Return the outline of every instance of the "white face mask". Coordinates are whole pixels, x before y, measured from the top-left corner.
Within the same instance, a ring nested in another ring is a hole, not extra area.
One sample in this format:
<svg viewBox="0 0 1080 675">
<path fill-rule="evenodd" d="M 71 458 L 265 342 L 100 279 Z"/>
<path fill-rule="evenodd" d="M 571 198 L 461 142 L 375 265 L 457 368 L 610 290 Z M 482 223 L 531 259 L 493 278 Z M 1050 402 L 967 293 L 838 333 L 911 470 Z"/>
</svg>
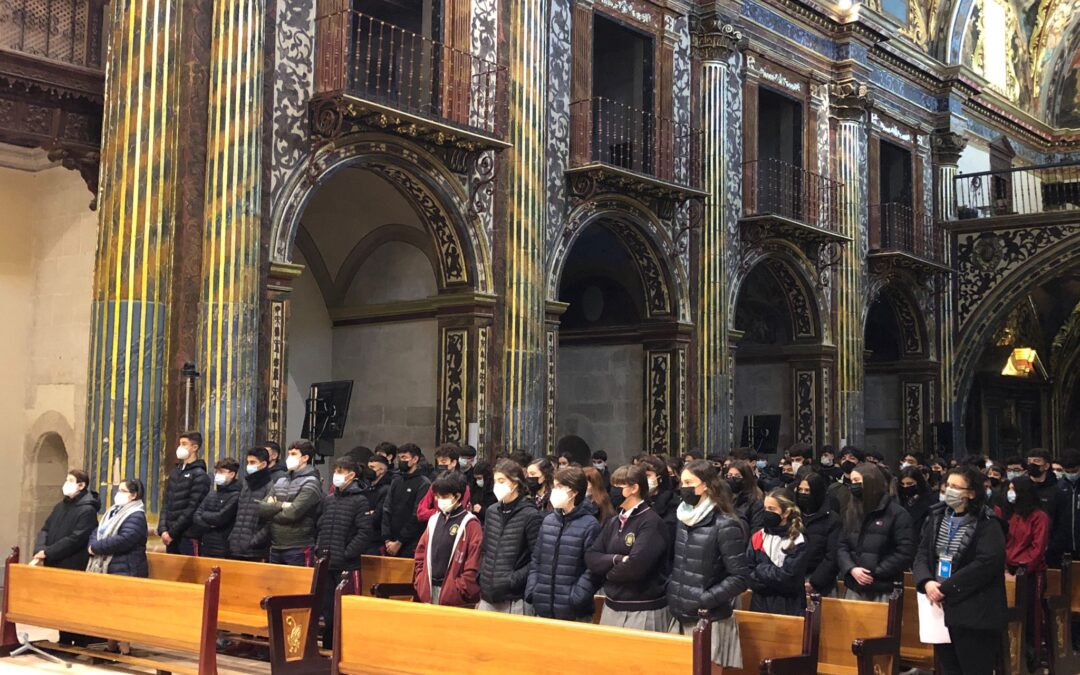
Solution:
<svg viewBox="0 0 1080 675">
<path fill-rule="evenodd" d="M 475 482 L 478 488 L 484 488 L 485 482 L 483 478 L 477 478 Z"/>
<path fill-rule="evenodd" d="M 221 473 L 215 473 L 215 484 L 218 486 L 224 486 L 229 482 L 227 474 Z"/>
<path fill-rule="evenodd" d="M 512 487 L 507 483 L 495 483 L 493 490 L 494 495 L 499 502 L 504 502 L 506 498 L 512 491 Z"/>
<path fill-rule="evenodd" d="M 566 488 L 561 487 L 552 489 L 550 496 L 550 502 L 553 508 L 562 510 L 566 510 L 568 506 L 572 505 L 569 492 Z"/>
<path fill-rule="evenodd" d="M 178 446 L 176 450 L 176 455 L 177 459 L 183 462 L 187 460 L 190 456 L 190 452 L 187 448 L 182 446 Z"/>
<path fill-rule="evenodd" d="M 286 468 L 290 471 L 295 471 L 300 465 L 300 458 L 293 456 L 288 456 L 286 460 Z"/>
<path fill-rule="evenodd" d="M 451 497 L 440 497 L 436 499 L 437 505 L 441 512 L 448 515 L 454 508 L 456 504 L 456 500 Z"/>
<path fill-rule="evenodd" d="M 1010 503 L 1015 503 L 1016 499 L 1016 493 L 1012 490 L 1008 490 L 1006 494 L 1007 501 Z"/>
<path fill-rule="evenodd" d="M 464 457 L 458 457 L 458 464 L 461 469 L 466 470 L 471 466 L 471 459 Z"/>
<path fill-rule="evenodd" d="M 900 469 L 902 470 L 909 467 L 913 466 L 913 464 L 909 462 L 902 462 L 900 465 Z"/>
<path fill-rule="evenodd" d="M 821 460 L 821 466 L 831 467 L 834 462 L 833 458 L 829 457 L 823 457 Z"/>
<path fill-rule="evenodd" d="M 348 474 L 334 473 L 332 480 L 334 486 L 339 489 L 343 488 L 348 482 Z"/>
<path fill-rule="evenodd" d="M 250 475 L 255 473 L 261 469 L 257 464 L 253 465 L 249 463 L 246 467 L 246 472 Z"/>
<path fill-rule="evenodd" d="M 77 483 L 71 482 L 65 482 L 62 486 L 62 492 L 65 497 L 71 497 L 75 495 L 79 491 Z"/>
<path fill-rule="evenodd" d="M 647 479 L 648 485 L 650 492 L 654 492 L 658 489 L 659 483 L 658 477 L 650 476 Z"/>
<path fill-rule="evenodd" d="M 129 493 L 125 493 L 117 492 L 114 498 L 114 505 L 119 506 L 123 506 L 128 504 L 131 500 L 131 496 Z"/>
<path fill-rule="evenodd" d="M 606 463 L 602 462 L 595 462 L 594 461 L 593 466 L 597 471 L 603 472 L 606 467 Z"/>
</svg>

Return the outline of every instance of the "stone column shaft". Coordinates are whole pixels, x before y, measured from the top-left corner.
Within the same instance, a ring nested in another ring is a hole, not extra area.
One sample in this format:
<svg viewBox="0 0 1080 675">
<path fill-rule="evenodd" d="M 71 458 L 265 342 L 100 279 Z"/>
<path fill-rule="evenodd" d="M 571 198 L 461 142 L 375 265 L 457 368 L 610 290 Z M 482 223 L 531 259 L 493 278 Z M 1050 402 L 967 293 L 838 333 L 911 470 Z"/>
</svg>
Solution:
<svg viewBox="0 0 1080 675">
<path fill-rule="evenodd" d="M 936 133 L 932 138 L 933 160 L 936 171 L 936 208 L 935 219 L 944 222 L 956 220 L 956 208 L 955 179 L 957 175 L 959 158 L 966 146 L 966 137 L 954 132 L 947 131 Z M 943 292 L 942 296 L 939 338 L 940 372 L 940 420 L 955 422 L 959 421 L 959 411 L 955 411 L 955 379 L 953 370 L 955 317 L 954 300 L 951 292 Z M 952 265 L 951 237 L 946 233 L 944 240 L 943 261 L 948 267 Z M 942 282 L 948 284 L 948 278 Z"/>
</svg>

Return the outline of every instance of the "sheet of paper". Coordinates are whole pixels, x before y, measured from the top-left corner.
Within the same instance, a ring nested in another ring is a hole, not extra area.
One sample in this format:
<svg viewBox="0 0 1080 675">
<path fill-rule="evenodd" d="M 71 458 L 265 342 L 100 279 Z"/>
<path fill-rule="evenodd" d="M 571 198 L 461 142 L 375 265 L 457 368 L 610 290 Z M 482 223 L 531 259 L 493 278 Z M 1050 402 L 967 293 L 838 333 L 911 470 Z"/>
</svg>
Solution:
<svg viewBox="0 0 1080 675">
<path fill-rule="evenodd" d="M 943 607 L 932 604 L 924 593 L 916 593 L 917 597 L 920 641 L 925 644 L 943 644 L 952 643 L 948 629 L 945 625 Z"/>
</svg>

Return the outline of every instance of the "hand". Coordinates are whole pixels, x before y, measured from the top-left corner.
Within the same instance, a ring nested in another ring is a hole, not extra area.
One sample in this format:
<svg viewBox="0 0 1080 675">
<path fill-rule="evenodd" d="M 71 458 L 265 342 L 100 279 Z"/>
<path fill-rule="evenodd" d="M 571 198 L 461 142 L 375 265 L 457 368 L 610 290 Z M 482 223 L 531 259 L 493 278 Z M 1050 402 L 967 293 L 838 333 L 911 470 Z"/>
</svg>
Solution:
<svg viewBox="0 0 1080 675">
<path fill-rule="evenodd" d="M 161 533 L 161 539 L 163 543 L 167 546 L 171 545 L 173 540 L 171 536 L 168 532 Z"/>
<path fill-rule="evenodd" d="M 95 555 L 93 550 L 92 547 L 88 546 L 88 552 L 91 556 Z"/>
<path fill-rule="evenodd" d="M 388 553 L 395 557 L 400 550 L 402 546 L 401 541 L 387 541 L 386 544 L 386 548 Z"/>
<path fill-rule="evenodd" d="M 1016 580 L 1016 576 L 1007 572 L 1005 574 L 1005 579 L 1008 581 L 1015 582 Z"/>
<path fill-rule="evenodd" d="M 476 513 L 480 513 L 482 506 L 481 504 L 474 504 L 472 508 L 473 512 Z"/>
<path fill-rule="evenodd" d="M 34 556 L 34 560 L 40 561 L 44 561 L 46 559 L 46 555 L 44 551 L 45 550 L 42 550 L 37 552 Z"/>
<path fill-rule="evenodd" d="M 924 589 L 929 600 L 934 604 L 940 605 L 945 596 L 943 594 L 940 589 L 940 584 L 935 581 L 929 581 L 925 584 Z"/>
<path fill-rule="evenodd" d="M 282 501 L 281 506 L 283 510 L 288 508 L 291 507 L 291 502 L 283 502 Z"/>
<path fill-rule="evenodd" d="M 805 581 L 804 584 L 804 588 L 805 592 L 809 594 L 815 592 L 815 590 L 813 586 L 810 581 Z"/>
<path fill-rule="evenodd" d="M 859 585 L 866 586 L 871 584 L 875 581 L 872 575 L 867 569 L 860 567 L 856 567 L 851 570 L 851 575 Z"/>
</svg>

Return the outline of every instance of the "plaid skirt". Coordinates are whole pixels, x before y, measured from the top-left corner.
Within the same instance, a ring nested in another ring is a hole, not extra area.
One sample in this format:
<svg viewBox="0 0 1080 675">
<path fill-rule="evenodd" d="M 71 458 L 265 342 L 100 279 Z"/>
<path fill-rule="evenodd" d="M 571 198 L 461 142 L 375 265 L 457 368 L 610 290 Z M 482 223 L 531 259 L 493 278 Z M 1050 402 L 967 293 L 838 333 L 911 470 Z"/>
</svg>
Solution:
<svg viewBox="0 0 1080 675">
<path fill-rule="evenodd" d="M 727 668 L 743 668 L 743 662 L 737 620 L 733 617 L 712 622 L 712 660 L 716 665 Z M 683 622 L 676 618 L 671 621 L 670 628 L 668 632 L 681 635 L 692 635 L 697 623 L 696 621 Z"/>
<path fill-rule="evenodd" d="M 672 622 L 672 618 L 667 608 L 663 607 L 655 610 L 629 611 L 615 610 L 604 604 L 600 619 L 600 625 L 659 632 L 668 632 Z"/>
<path fill-rule="evenodd" d="M 532 607 L 522 599 L 501 602 L 499 603 L 489 603 L 482 598 L 476 608 L 478 611 L 487 611 L 503 613 L 522 616 L 534 616 L 535 614 Z"/>
</svg>

